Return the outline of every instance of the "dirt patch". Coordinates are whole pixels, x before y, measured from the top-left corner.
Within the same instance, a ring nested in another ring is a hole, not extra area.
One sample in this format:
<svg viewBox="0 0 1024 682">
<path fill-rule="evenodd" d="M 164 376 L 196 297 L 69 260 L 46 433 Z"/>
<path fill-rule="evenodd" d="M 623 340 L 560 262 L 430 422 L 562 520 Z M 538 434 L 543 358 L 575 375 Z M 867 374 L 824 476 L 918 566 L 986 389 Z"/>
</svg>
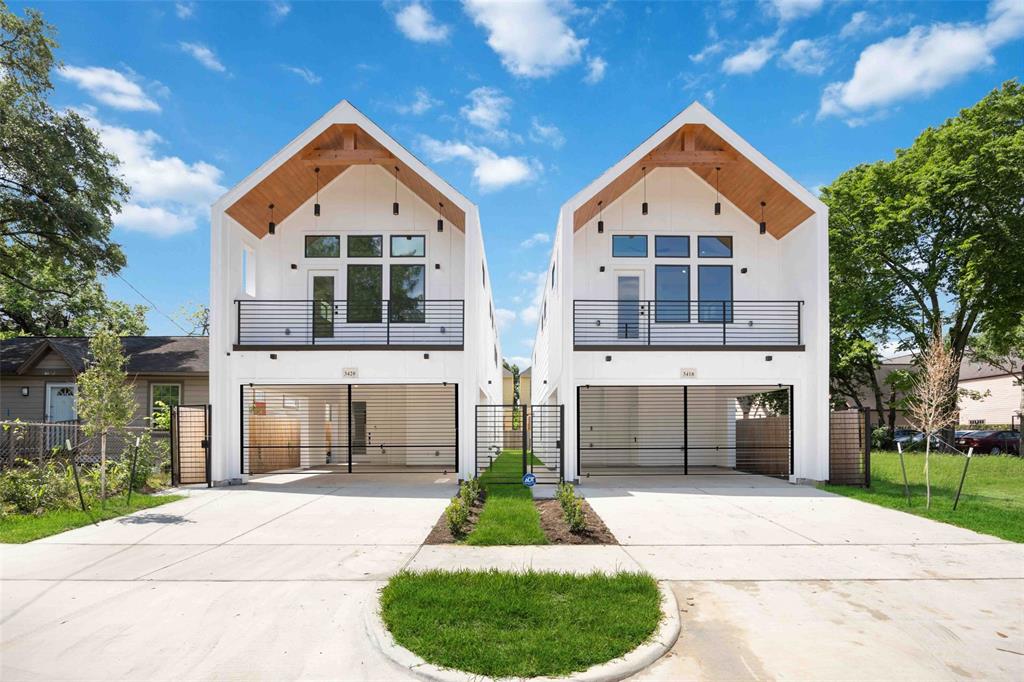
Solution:
<svg viewBox="0 0 1024 682">
<path fill-rule="evenodd" d="M 540 515 L 541 526 L 550 544 L 597 544 L 618 545 L 617 540 L 601 519 L 584 498 L 582 504 L 587 528 L 584 532 L 579 534 L 571 532 L 566 521 L 559 501 L 555 499 L 542 499 L 534 501 Z"/>
<path fill-rule="evenodd" d="M 479 498 L 475 501 L 470 509 L 469 519 L 463 535 L 458 538 L 454 537 L 450 531 L 445 516 L 443 512 L 422 544 L 429 545 L 452 544 L 465 539 L 473 530 L 477 523 L 484 504 L 486 493 L 482 492 Z"/>
</svg>

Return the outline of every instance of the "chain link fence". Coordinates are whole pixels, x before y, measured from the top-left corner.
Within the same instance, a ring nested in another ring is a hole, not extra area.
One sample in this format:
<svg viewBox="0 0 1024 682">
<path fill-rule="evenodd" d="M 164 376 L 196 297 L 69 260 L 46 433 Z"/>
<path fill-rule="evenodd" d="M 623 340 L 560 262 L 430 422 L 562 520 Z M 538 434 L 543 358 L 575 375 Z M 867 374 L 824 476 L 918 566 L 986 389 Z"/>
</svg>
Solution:
<svg viewBox="0 0 1024 682">
<path fill-rule="evenodd" d="M 68 442 L 78 464 L 98 464 L 101 457 L 101 440 L 99 436 L 87 436 L 79 422 L 57 422 L 53 423 L 8 421 L 0 421 L 0 470 L 13 466 L 17 460 L 26 460 L 41 464 L 53 458 L 66 458 Z M 148 427 L 126 427 L 108 434 L 106 448 L 108 460 L 115 461 L 126 455 L 137 438 L 146 433 L 152 433 L 154 437 L 162 435 L 162 432 L 154 432 Z"/>
</svg>

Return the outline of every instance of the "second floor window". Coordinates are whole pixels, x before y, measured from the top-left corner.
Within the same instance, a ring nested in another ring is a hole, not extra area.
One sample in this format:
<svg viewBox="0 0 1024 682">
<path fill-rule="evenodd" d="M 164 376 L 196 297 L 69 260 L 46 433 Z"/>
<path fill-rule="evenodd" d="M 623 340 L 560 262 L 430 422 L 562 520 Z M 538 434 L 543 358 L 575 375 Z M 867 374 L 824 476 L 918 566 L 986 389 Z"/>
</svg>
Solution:
<svg viewBox="0 0 1024 682">
<path fill-rule="evenodd" d="M 645 258 L 648 254 L 648 244 L 646 235 L 613 235 L 612 242 L 612 257 L 634 257 Z"/>
<path fill-rule="evenodd" d="M 340 258 L 340 237 L 336 235 L 305 235 L 304 256 L 307 258 Z"/>
<path fill-rule="evenodd" d="M 383 253 L 382 248 L 383 237 L 379 235 L 349 235 L 347 238 L 347 254 L 349 258 L 362 258 L 366 257 L 377 258 L 382 257 Z"/>
<path fill-rule="evenodd" d="M 420 235 L 418 236 L 392 236 L 390 239 L 390 253 L 391 257 L 425 257 L 425 236 Z"/>
<path fill-rule="evenodd" d="M 657 265 L 655 276 L 655 322 L 690 322 L 690 265 Z"/>
<path fill-rule="evenodd" d="M 732 321 L 733 306 L 732 265 L 698 265 L 699 322 L 715 322 L 719 323 Z"/>
<path fill-rule="evenodd" d="M 390 269 L 390 286 L 389 313 L 391 322 L 412 322 L 421 323 L 425 321 L 424 301 L 425 297 L 425 265 L 391 264 Z"/>
</svg>

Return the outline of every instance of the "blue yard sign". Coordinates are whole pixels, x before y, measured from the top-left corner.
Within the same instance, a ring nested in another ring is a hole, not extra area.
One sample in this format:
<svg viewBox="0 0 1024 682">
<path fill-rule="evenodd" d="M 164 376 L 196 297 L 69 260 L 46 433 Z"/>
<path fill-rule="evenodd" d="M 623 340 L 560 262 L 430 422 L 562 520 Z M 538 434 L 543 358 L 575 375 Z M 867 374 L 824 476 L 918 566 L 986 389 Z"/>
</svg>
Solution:
<svg viewBox="0 0 1024 682">
<path fill-rule="evenodd" d="M 536 482 L 536 476 L 532 473 L 526 473 L 523 477 L 523 484 L 527 487 L 533 487 Z"/>
</svg>

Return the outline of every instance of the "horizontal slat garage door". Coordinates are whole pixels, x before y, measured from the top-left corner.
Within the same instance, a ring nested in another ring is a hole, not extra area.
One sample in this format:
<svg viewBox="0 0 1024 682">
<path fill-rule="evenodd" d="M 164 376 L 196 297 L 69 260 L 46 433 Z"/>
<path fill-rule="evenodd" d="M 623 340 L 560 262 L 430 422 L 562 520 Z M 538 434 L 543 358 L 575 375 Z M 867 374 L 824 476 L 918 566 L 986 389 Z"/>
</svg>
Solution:
<svg viewBox="0 0 1024 682">
<path fill-rule="evenodd" d="M 308 467 L 340 472 L 372 472 L 376 473 L 420 471 L 457 471 L 458 445 L 457 405 L 458 387 L 454 384 L 265 385 L 250 385 L 241 387 L 242 433 L 242 466 L 245 473 L 253 474 Z"/>
<path fill-rule="evenodd" d="M 787 477 L 791 471 L 792 447 L 791 388 L 774 386 L 580 386 L 578 390 L 578 464 L 581 475 L 653 474 L 664 473 L 750 473 Z"/>
</svg>

